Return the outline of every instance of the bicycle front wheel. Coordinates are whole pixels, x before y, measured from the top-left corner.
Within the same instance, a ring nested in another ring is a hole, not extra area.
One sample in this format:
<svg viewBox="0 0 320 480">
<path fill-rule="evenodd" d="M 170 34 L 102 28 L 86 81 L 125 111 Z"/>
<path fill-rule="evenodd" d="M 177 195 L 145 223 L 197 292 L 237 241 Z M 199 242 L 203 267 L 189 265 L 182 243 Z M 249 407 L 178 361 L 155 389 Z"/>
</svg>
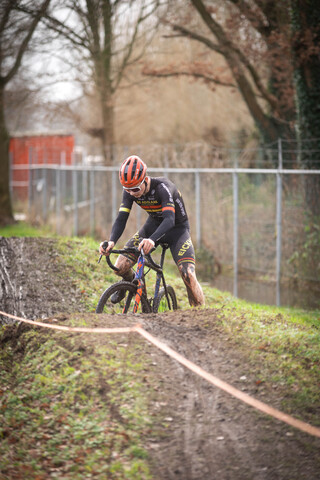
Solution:
<svg viewBox="0 0 320 480">
<path fill-rule="evenodd" d="M 166 296 L 164 287 L 161 289 L 158 296 L 155 301 L 153 307 L 153 312 L 155 313 L 159 312 L 163 312 L 171 310 L 177 310 L 178 308 L 176 296 L 175 292 L 172 286 L 167 286 L 167 291 L 170 302 L 170 309 L 169 306 L 167 296 Z"/>
<path fill-rule="evenodd" d="M 119 314 L 123 314 L 132 313 L 135 302 L 135 298 L 137 291 L 137 286 L 131 282 L 121 281 L 107 288 L 101 296 L 95 311 L 97 313 Z M 151 308 L 147 299 L 144 294 L 142 295 L 140 303 L 138 312 L 149 313 L 151 312 Z M 116 292 L 121 299 L 118 303 L 113 303 L 111 298 Z"/>
</svg>

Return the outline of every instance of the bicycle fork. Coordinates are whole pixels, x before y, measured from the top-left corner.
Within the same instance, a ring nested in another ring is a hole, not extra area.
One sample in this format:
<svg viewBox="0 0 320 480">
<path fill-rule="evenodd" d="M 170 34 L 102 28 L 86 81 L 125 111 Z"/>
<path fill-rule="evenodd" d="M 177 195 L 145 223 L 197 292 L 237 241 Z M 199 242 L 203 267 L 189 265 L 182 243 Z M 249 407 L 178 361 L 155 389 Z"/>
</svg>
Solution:
<svg viewBox="0 0 320 480">
<path fill-rule="evenodd" d="M 134 280 L 137 281 L 137 291 L 135 297 L 135 301 L 133 309 L 133 313 L 137 313 L 138 310 L 145 285 L 143 279 L 143 273 L 144 269 L 145 259 L 143 252 L 144 251 L 141 251 L 141 255 L 139 256 L 137 264 L 137 268 L 135 278 Z"/>
</svg>

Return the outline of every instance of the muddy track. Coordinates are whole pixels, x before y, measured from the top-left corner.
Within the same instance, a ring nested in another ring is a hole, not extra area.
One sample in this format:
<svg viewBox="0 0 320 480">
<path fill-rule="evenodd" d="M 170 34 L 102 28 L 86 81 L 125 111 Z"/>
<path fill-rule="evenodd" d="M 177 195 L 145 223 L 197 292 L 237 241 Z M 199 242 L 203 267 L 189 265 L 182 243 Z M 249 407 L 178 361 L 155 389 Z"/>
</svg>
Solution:
<svg viewBox="0 0 320 480">
<path fill-rule="evenodd" d="M 259 413 L 204 381 L 142 339 L 146 353 L 152 357 L 159 387 L 152 407 L 155 415 L 165 419 L 166 429 L 160 424 L 145 441 L 152 460 L 155 480 L 318 480 L 320 476 L 319 440 Z M 0 239 L 0 279 L 1 283 L 0 300 L 2 310 L 32 319 L 48 317 L 58 314 L 78 311 L 80 294 L 68 280 L 55 248 L 54 240 L 42 239 Z M 144 328 L 184 356 L 211 373 L 279 409 L 281 400 L 278 393 L 256 383 L 258 369 L 247 364 L 246 358 L 217 326 L 215 320 L 217 312 L 213 309 L 180 311 L 163 315 L 145 315 L 142 320 Z M 105 326 L 114 324 L 114 318 L 103 315 L 102 322 Z"/>
<path fill-rule="evenodd" d="M 54 240 L 48 239 L 20 238 L 6 238 L 0 237 L 0 280 L 1 284 L 0 295 L 0 303 L 3 310 L 12 314 L 32 319 L 49 317 L 58 311 L 68 313 L 79 308 L 78 302 L 80 295 L 75 286 L 71 285 L 66 274 L 65 270 L 59 262 Z M 1 321 L 8 322 L 7 318 Z"/>
<path fill-rule="evenodd" d="M 319 441 L 311 438 L 252 409 L 218 389 L 211 386 L 181 366 L 166 358 L 162 358 L 161 373 L 165 387 L 165 398 L 176 399 L 169 411 L 173 417 L 167 442 L 167 452 L 170 452 L 170 462 L 163 462 L 163 454 L 166 449 L 162 445 L 157 455 L 159 465 L 163 464 L 159 472 L 160 478 L 185 480 L 216 479 L 250 479 L 254 480 L 271 479 L 297 479 L 318 478 L 320 470 L 319 457 L 316 461 L 316 450 L 320 445 Z M 167 321 L 164 319 L 146 320 L 144 327 L 164 341 L 172 348 L 206 370 L 263 401 L 270 401 L 275 407 L 279 401 L 275 395 L 269 395 L 269 399 L 265 399 L 265 392 L 259 392 L 255 382 L 257 372 L 249 371 L 245 358 L 230 345 L 219 331 L 213 328 L 209 335 L 207 329 L 201 328 L 201 323 L 206 323 L 209 315 L 214 322 L 214 310 L 198 312 L 197 319 L 187 319 L 185 313 L 180 313 Z M 307 454 L 308 448 L 314 451 L 315 456 Z"/>
</svg>

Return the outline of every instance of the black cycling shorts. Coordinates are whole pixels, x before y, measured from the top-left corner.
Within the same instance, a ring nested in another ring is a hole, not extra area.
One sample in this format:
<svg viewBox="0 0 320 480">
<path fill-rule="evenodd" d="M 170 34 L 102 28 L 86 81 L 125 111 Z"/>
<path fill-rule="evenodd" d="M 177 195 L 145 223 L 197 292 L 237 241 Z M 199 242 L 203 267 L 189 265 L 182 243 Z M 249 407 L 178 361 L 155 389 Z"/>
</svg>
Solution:
<svg viewBox="0 0 320 480">
<path fill-rule="evenodd" d="M 190 235 L 189 224 L 180 224 L 175 226 L 160 239 L 155 245 L 168 244 L 173 258 L 178 267 L 185 263 L 190 263 L 195 264 L 195 254 L 193 244 Z M 126 244 L 128 248 L 133 246 L 137 247 L 143 238 L 149 238 L 159 225 L 152 217 L 149 217 L 146 222 L 142 227 Z M 134 256 L 128 255 L 132 260 L 136 261 L 138 260 Z"/>
</svg>

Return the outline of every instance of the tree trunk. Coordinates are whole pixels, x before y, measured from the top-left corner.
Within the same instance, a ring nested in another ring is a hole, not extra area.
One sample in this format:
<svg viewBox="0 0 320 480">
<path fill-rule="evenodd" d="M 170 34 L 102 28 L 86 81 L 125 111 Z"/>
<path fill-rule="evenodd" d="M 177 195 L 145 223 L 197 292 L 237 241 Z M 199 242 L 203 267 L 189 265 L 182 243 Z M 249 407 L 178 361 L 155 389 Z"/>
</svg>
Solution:
<svg viewBox="0 0 320 480">
<path fill-rule="evenodd" d="M 236 56 L 231 52 L 225 52 L 225 58 L 229 65 L 229 66 L 238 85 L 239 90 L 255 123 L 261 134 L 267 143 L 277 140 L 279 137 L 279 131 L 273 118 L 265 113 L 257 100 L 257 98 Z"/>
<path fill-rule="evenodd" d="M 244 67 L 238 55 L 230 43 L 226 34 L 222 27 L 213 18 L 202 0 L 191 0 L 193 5 L 200 15 L 202 19 L 218 41 L 220 46 L 221 52 L 229 66 L 244 101 L 245 102 L 250 113 L 262 135 L 267 142 L 278 140 L 279 134 L 277 123 L 273 117 L 265 113 L 257 98 L 253 88 L 245 73 Z"/>
<path fill-rule="evenodd" d="M 102 140 L 103 144 L 102 146 L 105 159 L 105 163 L 108 164 L 110 160 L 112 165 L 113 161 L 113 156 L 112 147 L 114 144 L 114 113 L 113 94 L 104 91 L 101 97 L 102 118 L 103 124 L 103 129 Z M 108 151 L 108 146 L 110 148 Z"/>
<path fill-rule="evenodd" d="M 309 3 L 302 0 L 291 0 L 292 14 L 293 48 L 293 53 L 295 61 L 295 75 L 296 93 L 298 116 L 298 133 L 302 155 L 301 159 L 304 168 L 311 169 L 320 169 L 320 56 L 319 52 L 320 46 L 320 4 L 318 0 L 309 0 Z M 320 175 L 308 175 L 306 179 L 306 202 L 313 216 L 320 216 Z"/>
<path fill-rule="evenodd" d="M 90 2 L 88 2 L 88 17 L 93 39 L 93 55 L 95 74 L 95 82 L 99 95 L 102 123 L 102 135 L 101 133 L 102 148 L 105 164 L 112 163 L 112 147 L 114 143 L 114 102 L 111 67 L 113 38 L 112 17 L 113 14 L 110 0 L 103 0 L 101 5 L 102 9 L 101 16 L 102 14 L 103 37 L 100 30 L 101 25 L 97 16 L 98 12 Z"/>
<path fill-rule="evenodd" d="M 0 85 L 0 225 L 3 225 L 14 222 L 11 202 L 9 180 L 9 168 L 10 164 L 9 159 L 9 135 L 5 124 L 4 113 L 4 88 Z"/>
</svg>

